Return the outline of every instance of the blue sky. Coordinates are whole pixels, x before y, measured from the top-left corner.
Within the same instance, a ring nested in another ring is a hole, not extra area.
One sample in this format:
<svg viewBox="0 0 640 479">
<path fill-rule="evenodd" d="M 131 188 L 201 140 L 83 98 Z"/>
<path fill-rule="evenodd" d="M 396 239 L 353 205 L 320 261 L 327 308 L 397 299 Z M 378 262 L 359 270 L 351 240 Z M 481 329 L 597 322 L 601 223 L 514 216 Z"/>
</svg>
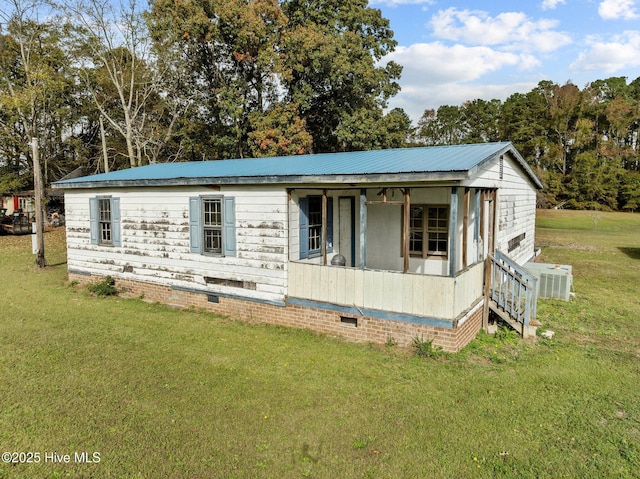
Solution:
<svg viewBox="0 0 640 479">
<path fill-rule="evenodd" d="M 488 100 L 495 98 L 504 100 L 514 92 L 527 93 L 542 80 L 550 80 L 561 85 L 570 80 L 582 89 L 589 82 L 614 76 L 625 76 L 629 82 L 640 76 L 640 0 L 369 0 L 370 7 L 381 9 L 383 17 L 389 19 L 398 44 L 396 51 L 384 58 L 396 61 L 404 67 L 401 80 L 402 92 L 390 101 L 389 108 L 402 107 L 416 123 L 425 109 L 448 105 L 458 105 L 477 98 Z"/>
</svg>

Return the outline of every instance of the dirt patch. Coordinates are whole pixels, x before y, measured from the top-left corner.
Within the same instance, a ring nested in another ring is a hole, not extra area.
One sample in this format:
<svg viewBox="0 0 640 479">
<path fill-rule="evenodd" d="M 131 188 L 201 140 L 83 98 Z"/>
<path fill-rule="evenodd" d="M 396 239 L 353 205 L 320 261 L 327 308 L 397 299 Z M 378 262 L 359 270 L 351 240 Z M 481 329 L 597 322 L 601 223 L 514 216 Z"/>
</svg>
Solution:
<svg viewBox="0 0 640 479">
<path fill-rule="evenodd" d="M 579 250 L 596 251 L 598 248 L 594 246 L 590 245 L 583 245 L 572 243 L 568 243 L 567 245 L 561 246 L 566 248 Z"/>
<path fill-rule="evenodd" d="M 549 240 L 538 243 L 538 246 L 543 248 L 547 247 L 556 248 L 562 248 L 578 250 L 595 251 L 599 249 L 596 246 L 590 245 L 584 245 L 571 242 L 572 243 L 564 243 L 556 241 Z"/>
</svg>

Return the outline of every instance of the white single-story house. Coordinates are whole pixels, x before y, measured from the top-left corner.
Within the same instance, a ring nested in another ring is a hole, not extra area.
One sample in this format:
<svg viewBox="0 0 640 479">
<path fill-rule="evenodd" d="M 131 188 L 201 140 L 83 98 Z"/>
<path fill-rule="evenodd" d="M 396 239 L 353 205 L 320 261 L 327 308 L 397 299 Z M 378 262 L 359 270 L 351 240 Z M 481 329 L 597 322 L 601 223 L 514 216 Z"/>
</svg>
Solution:
<svg viewBox="0 0 640 479">
<path fill-rule="evenodd" d="M 519 265 L 533 259 L 536 195 L 541 183 L 511 143 L 497 143 L 307 155 L 285 157 L 157 164 L 61 181 L 53 186 L 65 190 L 65 205 L 69 278 L 89 282 L 108 275 L 128 294 L 178 306 L 195 306 L 246 320 L 306 328 L 355 340 L 383 343 L 390 340 L 406 346 L 417 336 L 449 351 L 457 351 L 473 339 L 482 326 L 484 298 L 485 258 L 498 249 Z"/>
</svg>

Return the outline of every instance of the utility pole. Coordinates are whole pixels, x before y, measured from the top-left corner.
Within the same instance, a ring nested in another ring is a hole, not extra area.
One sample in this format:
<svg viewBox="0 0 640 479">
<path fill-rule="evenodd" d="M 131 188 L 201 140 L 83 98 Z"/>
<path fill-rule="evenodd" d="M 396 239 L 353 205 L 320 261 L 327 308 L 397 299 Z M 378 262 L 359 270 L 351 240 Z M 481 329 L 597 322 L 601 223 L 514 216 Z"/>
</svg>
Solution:
<svg viewBox="0 0 640 479">
<path fill-rule="evenodd" d="M 42 177 L 42 173 L 40 167 L 38 141 L 35 137 L 32 140 L 32 149 L 34 176 L 34 185 L 36 228 L 36 242 L 37 248 L 36 255 L 36 263 L 39 268 L 44 268 L 46 264 L 44 242 L 44 224 L 43 205 L 44 189 Z"/>
<path fill-rule="evenodd" d="M 109 172 L 109 164 L 107 148 L 106 142 L 104 125 L 102 115 L 100 115 L 99 119 L 101 134 L 102 145 L 104 164 L 104 172 L 107 173 Z"/>
</svg>

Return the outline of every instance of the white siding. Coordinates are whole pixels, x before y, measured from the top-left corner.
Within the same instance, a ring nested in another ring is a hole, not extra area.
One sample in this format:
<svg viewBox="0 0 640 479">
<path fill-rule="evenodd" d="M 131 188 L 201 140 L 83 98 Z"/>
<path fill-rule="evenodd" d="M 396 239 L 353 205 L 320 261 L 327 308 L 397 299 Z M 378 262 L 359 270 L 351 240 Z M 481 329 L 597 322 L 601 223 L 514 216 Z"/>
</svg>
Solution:
<svg viewBox="0 0 640 479">
<path fill-rule="evenodd" d="M 290 284 L 289 293 L 291 297 L 348 306 L 412 315 L 445 319 L 454 319 L 460 316 L 482 297 L 484 268 L 483 264 L 479 263 L 469 268 L 454 278 L 383 271 L 364 270 L 330 266 L 323 266 L 300 262 L 291 262 L 289 266 Z"/>
<path fill-rule="evenodd" d="M 531 259 L 534 255 L 536 202 L 536 190 L 532 182 L 516 161 L 505 153 L 503 161 L 502 178 L 500 174 L 500 164 L 497 160 L 480 171 L 473 181 L 469 182 L 469 186 L 498 188 L 498 200 L 496 249 L 502 251 L 519 264 L 523 264 Z M 513 241 L 518 245 L 510 250 L 509 241 Z"/>
<path fill-rule="evenodd" d="M 130 279 L 139 279 L 150 282 L 209 291 L 213 293 L 232 294 L 264 300 L 283 301 L 286 293 L 287 238 L 286 233 L 287 211 L 286 191 L 282 188 L 237 187 L 214 190 L 203 187 L 132 188 L 84 190 L 70 190 L 65 195 L 68 254 L 68 266 L 70 270 Z M 235 197 L 237 255 L 233 257 L 221 257 L 190 253 L 189 232 L 189 196 L 220 195 Z M 122 222 L 122 247 L 91 245 L 89 233 L 89 198 L 99 194 L 107 194 L 120 198 Z M 205 277 L 248 283 L 243 287 L 233 287 L 206 283 Z M 133 272 L 124 272 L 125 267 L 132 268 Z"/>
</svg>

